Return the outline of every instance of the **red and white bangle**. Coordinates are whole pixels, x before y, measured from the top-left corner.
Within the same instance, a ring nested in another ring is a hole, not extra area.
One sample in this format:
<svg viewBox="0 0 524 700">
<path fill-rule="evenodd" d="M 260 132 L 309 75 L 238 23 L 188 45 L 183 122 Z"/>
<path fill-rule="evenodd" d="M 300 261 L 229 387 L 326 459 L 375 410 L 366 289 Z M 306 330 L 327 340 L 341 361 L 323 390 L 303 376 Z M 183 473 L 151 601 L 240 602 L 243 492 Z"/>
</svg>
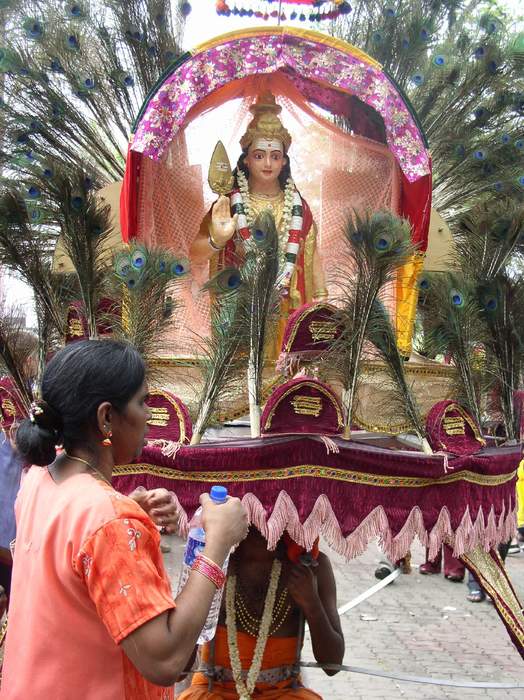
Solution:
<svg viewBox="0 0 524 700">
<path fill-rule="evenodd" d="M 201 574 L 210 580 L 214 584 L 217 589 L 221 589 L 225 582 L 226 576 L 221 568 L 214 562 L 201 553 L 195 559 L 192 565 L 192 570 Z"/>
</svg>

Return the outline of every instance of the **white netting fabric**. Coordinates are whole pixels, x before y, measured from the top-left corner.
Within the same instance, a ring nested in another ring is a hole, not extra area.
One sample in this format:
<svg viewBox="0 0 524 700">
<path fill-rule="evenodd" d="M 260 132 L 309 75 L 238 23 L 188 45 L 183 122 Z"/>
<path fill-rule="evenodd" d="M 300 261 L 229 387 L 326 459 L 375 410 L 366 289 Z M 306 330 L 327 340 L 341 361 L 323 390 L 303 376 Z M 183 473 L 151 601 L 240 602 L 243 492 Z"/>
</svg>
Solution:
<svg viewBox="0 0 524 700">
<path fill-rule="evenodd" d="M 281 118 L 293 139 L 289 154 L 293 177 L 298 188 L 310 206 L 318 229 L 318 244 L 328 284 L 328 291 L 334 291 L 330 279 L 334 260 L 340 262 L 342 247 L 342 231 L 345 220 L 352 209 L 371 210 L 386 208 L 398 212 L 400 181 L 399 172 L 394 158 L 385 145 L 344 133 L 310 110 L 304 110 L 288 98 L 275 93 L 283 108 Z M 251 116 L 248 111 L 253 96 L 228 101 L 200 115 L 175 137 L 162 161 L 157 162 L 144 158 L 142 162 L 138 211 L 138 238 L 149 245 L 167 248 L 180 255 L 188 255 L 191 244 L 199 231 L 202 219 L 216 198 L 207 185 L 208 166 L 216 141 L 221 140 L 225 144 L 233 168 L 240 154 L 239 140 Z M 196 351 L 195 334 L 205 336 L 209 331 L 209 305 L 207 295 L 200 292 L 200 287 L 208 278 L 208 265 L 193 268 L 191 276 L 176 293 L 181 306 L 177 312 L 177 326 L 169 341 L 169 355 L 182 357 L 194 355 Z"/>
</svg>

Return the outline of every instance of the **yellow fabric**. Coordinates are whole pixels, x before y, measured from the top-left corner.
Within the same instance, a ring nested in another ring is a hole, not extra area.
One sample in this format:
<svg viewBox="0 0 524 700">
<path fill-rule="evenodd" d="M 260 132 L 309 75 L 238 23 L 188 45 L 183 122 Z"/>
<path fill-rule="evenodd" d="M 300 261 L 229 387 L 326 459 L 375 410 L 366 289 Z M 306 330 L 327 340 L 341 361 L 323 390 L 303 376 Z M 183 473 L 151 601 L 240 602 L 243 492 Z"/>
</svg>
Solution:
<svg viewBox="0 0 524 700">
<path fill-rule="evenodd" d="M 517 482 L 517 499 L 518 503 L 517 520 L 517 527 L 524 527 L 524 460 L 522 460 L 519 465 L 518 471 L 517 473 L 518 477 Z"/>
<path fill-rule="evenodd" d="M 411 352 L 413 329 L 415 320 L 418 294 L 417 280 L 422 269 L 424 259 L 422 255 L 416 253 L 412 257 L 398 272 L 396 288 L 396 324 L 395 322 L 398 348 L 403 355 L 409 356 Z"/>
</svg>

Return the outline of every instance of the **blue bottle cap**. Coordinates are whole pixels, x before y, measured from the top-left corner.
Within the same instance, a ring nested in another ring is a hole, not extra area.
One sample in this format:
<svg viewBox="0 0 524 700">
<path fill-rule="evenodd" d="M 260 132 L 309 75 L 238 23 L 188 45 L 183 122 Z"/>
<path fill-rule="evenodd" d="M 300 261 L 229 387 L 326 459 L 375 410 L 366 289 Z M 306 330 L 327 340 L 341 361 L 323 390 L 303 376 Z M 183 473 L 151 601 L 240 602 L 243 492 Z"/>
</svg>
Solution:
<svg viewBox="0 0 524 700">
<path fill-rule="evenodd" d="M 210 497 L 214 502 L 221 503 L 226 501 L 228 494 L 227 488 L 223 486 L 216 485 L 211 488 L 210 493 Z"/>
</svg>

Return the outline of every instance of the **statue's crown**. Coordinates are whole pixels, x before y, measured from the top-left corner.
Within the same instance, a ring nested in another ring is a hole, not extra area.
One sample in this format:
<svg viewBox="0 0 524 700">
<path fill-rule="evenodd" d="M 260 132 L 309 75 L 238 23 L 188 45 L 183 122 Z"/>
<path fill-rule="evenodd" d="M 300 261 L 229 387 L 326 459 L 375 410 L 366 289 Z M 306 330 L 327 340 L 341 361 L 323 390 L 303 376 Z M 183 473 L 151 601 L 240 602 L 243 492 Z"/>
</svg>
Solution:
<svg viewBox="0 0 524 700">
<path fill-rule="evenodd" d="M 275 98 L 272 93 L 268 91 L 258 96 L 257 100 L 250 108 L 253 118 L 248 127 L 246 132 L 240 140 L 240 144 L 243 150 L 248 147 L 255 140 L 261 138 L 280 141 L 283 146 L 286 153 L 291 143 L 291 136 L 277 115 L 280 113 L 282 108 L 276 103 Z"/>
</svg>

